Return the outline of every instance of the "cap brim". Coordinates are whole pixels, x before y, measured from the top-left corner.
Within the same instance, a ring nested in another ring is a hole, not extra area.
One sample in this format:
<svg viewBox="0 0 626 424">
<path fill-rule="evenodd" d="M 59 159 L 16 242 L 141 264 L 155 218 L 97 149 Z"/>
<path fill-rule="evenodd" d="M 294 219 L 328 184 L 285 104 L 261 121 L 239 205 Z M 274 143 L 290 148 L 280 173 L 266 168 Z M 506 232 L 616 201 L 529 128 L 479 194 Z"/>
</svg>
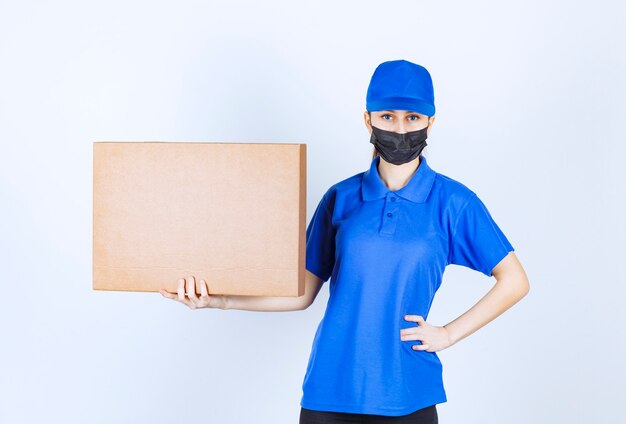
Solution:
<svg viewBox="0 0 626 424">
<path fill-rule="evenodd" d="M 417 98 L 393 97 L 380 99 L 373 100 L 366 102 L 366 109 L 371 112 L 385 110 L 405 110 L 420 113 L 429 116 L 433 116 L 435 113 L 435 105 Z"/>
</svg>

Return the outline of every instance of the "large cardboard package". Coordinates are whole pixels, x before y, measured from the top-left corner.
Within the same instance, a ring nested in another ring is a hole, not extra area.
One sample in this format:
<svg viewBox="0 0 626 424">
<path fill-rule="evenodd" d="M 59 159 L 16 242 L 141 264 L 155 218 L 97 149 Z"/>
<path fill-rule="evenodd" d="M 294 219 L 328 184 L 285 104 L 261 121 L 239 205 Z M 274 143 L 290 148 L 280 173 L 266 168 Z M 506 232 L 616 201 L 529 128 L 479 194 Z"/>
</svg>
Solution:
<svg viewBox="0 0 626 424">
<path fill-rule="evenodd" d="M 155 292 L 162 288 L 176 293 L 178 278 L 191 276 L 207 281 L 210 294 L 274 296 L 299 296 L 304 295 L 306 194 L 306 144 L 201 142 L 93 142 L 93 290 L 142 291 Z"/>
</svg>

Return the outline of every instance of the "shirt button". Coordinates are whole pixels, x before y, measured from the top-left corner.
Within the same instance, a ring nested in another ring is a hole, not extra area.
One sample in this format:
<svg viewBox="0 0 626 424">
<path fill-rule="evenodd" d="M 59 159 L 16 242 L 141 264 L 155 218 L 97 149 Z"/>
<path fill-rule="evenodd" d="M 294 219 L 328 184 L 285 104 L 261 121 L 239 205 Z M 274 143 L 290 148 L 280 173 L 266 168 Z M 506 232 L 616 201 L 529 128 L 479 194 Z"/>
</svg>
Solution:
<svg viewBox="0 0 626 424">
<path fill-rule="evenodd" d="M 392 217 L 392 213 L 390 212 L 388 213 L 387 214 L 388 217 Z"/>
<path fill-rule="evenodd" d="M 391 201 L 393 202 L 397 200 L 396 199 L 395 197 L 391 197 Z"/>
</svg>

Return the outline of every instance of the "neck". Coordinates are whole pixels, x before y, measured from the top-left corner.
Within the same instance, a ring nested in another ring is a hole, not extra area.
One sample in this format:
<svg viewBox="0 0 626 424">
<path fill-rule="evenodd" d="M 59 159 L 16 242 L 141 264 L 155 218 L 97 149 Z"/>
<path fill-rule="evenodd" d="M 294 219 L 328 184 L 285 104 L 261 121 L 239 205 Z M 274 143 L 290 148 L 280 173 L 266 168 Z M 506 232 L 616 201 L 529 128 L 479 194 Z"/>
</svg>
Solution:
<svg viewBox="0 0 626 424">
<path fill-rule="evenodd" d="M 419 154 L 414 160 L 401 165 L 397 165 L 386 162 L 381 156 L 378 165 L 378 171 L 380 178 L 390 191 L 395 191 L 404 187 L 409 181 L 421 163 Z"/>
</svg>

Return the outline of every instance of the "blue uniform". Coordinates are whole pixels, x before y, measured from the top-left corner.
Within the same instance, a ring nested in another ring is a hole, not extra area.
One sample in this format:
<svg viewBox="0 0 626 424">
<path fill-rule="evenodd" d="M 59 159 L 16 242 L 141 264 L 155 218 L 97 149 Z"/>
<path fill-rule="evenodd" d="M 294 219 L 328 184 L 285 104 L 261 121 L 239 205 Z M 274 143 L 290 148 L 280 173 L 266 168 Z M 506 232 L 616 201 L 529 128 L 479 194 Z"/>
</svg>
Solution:
<svg viewBox="0 0 626 424">
<path fill-rule="evenodd" d="M 377 167 L 381 156 L 374 157 L 368 171 L 357 174 L 331 186 L 322 197 L 306 230 L 306 268 L 324 281 L 330 280 L 330 295 L 325 313 L 317 328 L 302 388 L 301 407 L 314 410 L 395 416 L 408 414 L 418 409 L 447 401 L 442 379 L 442 365 L 436 352 L 413 350 L 411 346 L 422 342 L 400 340 L 400 330 L 418 325 L 404 319 L 404 315 L 420 315 L 427 319 L 433 298 L 441 283 L 445 267 L 449 264 L 463 265 L 491 277 L 491 271 L 513 248 L 477 195 L 465 185 L 430 168 L 426 159 L 420 155 L 420 164 L 407 185 L 397 191 L 390 191 L 381 180 Z"/>
</svg>

